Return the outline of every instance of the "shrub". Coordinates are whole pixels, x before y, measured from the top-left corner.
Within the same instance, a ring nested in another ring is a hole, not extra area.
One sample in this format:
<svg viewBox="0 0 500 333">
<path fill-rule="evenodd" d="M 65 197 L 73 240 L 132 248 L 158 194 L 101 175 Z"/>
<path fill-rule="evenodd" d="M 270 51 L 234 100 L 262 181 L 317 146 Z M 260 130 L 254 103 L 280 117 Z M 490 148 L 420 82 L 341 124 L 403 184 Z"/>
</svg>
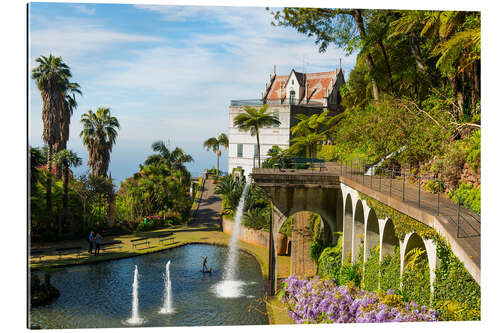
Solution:
<svg viewBox="0 0 500 333">
<path fill-rule="evenodd" d="M 386 255 L 382 257 L 381 266 L 380 264 L 381 279 L 380 286 L 381 290 L 387 290 L 391 289 L 398 290 L 400 287 L 400 257 L 399 246 L 395 245 L 394 248 L 394 255 Z"/>
<path fill-rule="evenodd" d="M 436 271 L 436 276 L 433 300 L 433 307 L 437 310 L 440 320 L 480 320 L 481 298 L 481 288 L 464 267 L 463 263 L 454 255 L 448 246 L 441 242 L 437 242 L 437 253 L 440 263 Z"/>
<path fill-rule="evenodd" d="M 328 278 L 336 278 L 342 264 L 342 234 L 338 239 L 336 247 L 326 247 L 322 252 L 318 260 L 318 273 L 321 277 Z"/>
<path fill-rule="evenodd" d="M 481 188 L 480 186 L 476 188 L 471 184 L 461 183 L 459 187 L 455 192 L 464 201 L 469 205 L 472 210 L 478 213 L 481 213 Z M 447 193 L 447 197 L 452 199 L 456 203 L 458 203 L 458 198 L 451 192 Z"/>
<path fill-rule="evenodd" d="M 379 258 L 380 248 L 378 245 L 370 250 L 370 254 L 368 258 L 365 263 L 364 271 L 363 284 L 363 289 L 370 291 L 375 291 L 379 289 L 379 277 L 380 271 Z"/>
<path fill-rule="evenodd" d="M 326 161 L 331 161 L 337 158 L 337 156 L 336 147 L 333 145 L 321 145 L 321 146 L 317 154 L 317 157 Z"/>
<path fill-rule="evenodd" d="M 313 239 L 310 246 L 310 255 L 312 260 L 317 264 L 320 256 L 323 250 L 324 246 L 322 240 L 318 239 Z"/>
<path fill-rule="evenodd" d="M 407 263 L 402 278 L 402 282 L 403 286 L 402 291 L 403 297 L 405 301 L 413 300 L 419 304 L 429 305 L 430 301 L 430 274 L 428 261 L 424 249 L 416 248 L 407 253 Z"/>
</svg>

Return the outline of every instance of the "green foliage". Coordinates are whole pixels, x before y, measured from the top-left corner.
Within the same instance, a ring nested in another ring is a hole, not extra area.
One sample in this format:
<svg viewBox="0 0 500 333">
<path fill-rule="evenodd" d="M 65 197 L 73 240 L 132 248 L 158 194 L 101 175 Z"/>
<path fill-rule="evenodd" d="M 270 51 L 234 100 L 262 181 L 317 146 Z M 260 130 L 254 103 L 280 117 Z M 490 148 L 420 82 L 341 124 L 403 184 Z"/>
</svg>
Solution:
<svg viewBox="0 0 500 333">
<path fill-rule="evenodd" d="M 369 291 L 375 291 L 379 289 L 380 266 L 379 263 L 380 248 L 377 244 L 377 246 L 371 249 L 369 256 L 365 262 L 363 282 L 363 289 Z"/>
<path fill-rule="evenodd" d="M 345 263 L 339 268 L 338 274 L 335 278 L 337 285 L 343 285 L 353 284 L 357 287 L 360 287 L 362 278 L 362 266 L 359 262 L 353 263 Z"/>
<path fill-rule="evenodd" d="M 440 241 L 437 244 L 437 253 L 440 263 L 436 270 L 436 274 L 435 287 L 432 306 L 436 309 L 441 320 L 480 320 L 481 298 L 481 288 L 464 267 L 463 263 L 455 256 L 449 247 L 444 242 Z"/>
<path fill-rule="evenodd" d="M 268 206 L 262 208 L 260 207 L 256 207 L 248 211 L 244 214 L 242 222 L 244 226 L 254 229 L 258 230 L 262 230 L 269 231 L 270 210 Z"/>
<path fill-rule="evenodd" d="M 176 148 L 171 153 L 162 142 L 156 142 L 153 149 L 160 153 L 149 156 L 146 161 L 144 166 L 141 165 L 141 170 L 120 184 L 116 199 L 117 215 L 128 221 L 133 221 L 141 219 L 145 216 L 159 215 L 163 220 L 168 215 L 177 215 L 184 219 L 188 216 L 192 205 L 192 200 L 189 195 L 190 175 L 185 168 L 183 164 L 188 157 L 181 150 Z"/>
<path fill-rule="evenodd" d="M 332 161 L 336 159 L 337 158 L 336 151 L 336 147 L 332 145 L 321 145 L 317 154 L 317 157 L 326 161 Z"/>
<path fill-rule="evenodd" d="M 281 233 L 282 233 L 286 234 L 288 238 L 290 238 L 293 224 L 293 217 L 288 217 L 282 225 L 279 231 Z"/>
<path fill-rule="evenodd" d="M 337 278 L 342 264 L 342 236 L 340 236 L 337 243 L 336 247 L 326 247 L 322 252 L 318 260 L 318 273 L 320 277 L 333 279 L 332 278 Z"/>
<path fill-rule="evenodd" d="M 382 257 L 380 268 L 381 275 L 380 286 L 380 290 L 390 290 L 388 289 L 398 290 L 400 287 L 400 256 L 399 247 L 397 244 L 394 248 L 394 255 L 386 255 Z"/>
<path fill-rule="evenodd" d="M 430 274 L 427 256 L 424 249 L 416 248 L 406 254 L 406 261 L 407 263 L 402 276 L 402 282 L 403 286 L 402 290 L 403 297 L 405 301 L 414 301 L 418 304 L 425 305 L 429 305 L 431 296 L 430 291 Z"/>
<path fill-rule="evenodd" d="M 471 184 L 461 183 L 458 189 L 454 191 L 472 210 L 480 214 L 481 212 L 481 187 L 475 187 Z M 452 199 L 456 203 L 458 203 L 458 199 L 452 192 L 448 192 L 447 197 Z"/>
<path fill-rule="evenodd" d="M 313 239 L 310 246 L 310 255 L 312 260 L 317 264 L 324 247 L 322 240 L 318 239 Z"/>
<path fill-rule="evenodd" d="M 481 130 L 475 130 L 467 139 L 467 151 L 466 162 L 470 164 L 472 168 L 476 171 L 480 168 L 481 160 Z"/>
</svg>

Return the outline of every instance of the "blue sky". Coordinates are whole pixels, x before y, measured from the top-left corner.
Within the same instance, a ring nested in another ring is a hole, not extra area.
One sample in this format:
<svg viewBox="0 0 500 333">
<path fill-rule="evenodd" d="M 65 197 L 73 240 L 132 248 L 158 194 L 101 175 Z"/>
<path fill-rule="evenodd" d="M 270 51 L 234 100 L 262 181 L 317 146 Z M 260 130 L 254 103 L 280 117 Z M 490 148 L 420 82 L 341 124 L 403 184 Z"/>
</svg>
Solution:
<svg viewBox="0 0 500 333">
<path fill-rule="evenodd" d="M 29 8 L 30 56 L 30 68 L 37 67 L 34 58 L 51 53 L 61 57 L 71 68 L 74 81 L 81 85 L 83 94 L 78 100 L 78 108 L 72 116 L 68 146 L 82 157 L 83 165 L 76 170 L 76 174 L 85 172 L 88 155 L 79 136 L 81 130 L 80 117 L 90 109 L 94 111 L 99 107 L 109 107 L 112 114 L 120 120 L 121 128 L 111 158 L 110 170 L 116 184 L 133 174 L 152 151 L 150 147 L 155 140 L 169 141 L 172 149 L 177 145 L 193 156 L 195 162 L 187 166 L 194 176 L 216 164 L 216 155 L 205 150 L 202 145 L 207 138 L 228 131 L 228 106 L 231 99 L 259 98 L 276 63 L 278 75 L 288 74 L 292 68 L 310 72 L 336 69 L 342 56 L 342 67 L 348 72 L 354 66 L 355 56 L 345 56 L 341 50 L 332 47 L 320 54 L 313 40 L 289 28 L 271 26 L 272 15 L 262 7 L 237 7 L 95 4 L 47 3 L 31 3 Z M 30 79 L 29 104 L 29 139 L 32 146 L 42 146 L 41 96 L 34 83 Z M 221 170 L 227 170 L 227 152 L 223 152 Z"/>
</svg>

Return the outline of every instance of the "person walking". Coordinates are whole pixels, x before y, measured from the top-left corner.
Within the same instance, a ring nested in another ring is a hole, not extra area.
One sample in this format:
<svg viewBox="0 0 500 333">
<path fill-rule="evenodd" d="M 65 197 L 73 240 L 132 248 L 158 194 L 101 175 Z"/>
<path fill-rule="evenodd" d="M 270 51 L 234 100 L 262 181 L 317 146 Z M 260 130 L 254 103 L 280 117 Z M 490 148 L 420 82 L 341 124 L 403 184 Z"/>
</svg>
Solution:
<svg viewBox="0 0 500 333">
<path fill-rule="evenodd" d="M 97 233 L 94 239 L 95 243 L 95 251 L 94 251 L 96 256 L 98 256 L 100 251 L 100 247 L 102 239 L 102 236 L 98 233 Z"/>
<path fill-rule="evenodd" d="M 93 250 L 94 244 L 94 233 L 95 232 L 91 231 L 89 236 L 88 239 L 89 245 L 89 249 L 88 251 L 91 255 Z"/>
</svg>

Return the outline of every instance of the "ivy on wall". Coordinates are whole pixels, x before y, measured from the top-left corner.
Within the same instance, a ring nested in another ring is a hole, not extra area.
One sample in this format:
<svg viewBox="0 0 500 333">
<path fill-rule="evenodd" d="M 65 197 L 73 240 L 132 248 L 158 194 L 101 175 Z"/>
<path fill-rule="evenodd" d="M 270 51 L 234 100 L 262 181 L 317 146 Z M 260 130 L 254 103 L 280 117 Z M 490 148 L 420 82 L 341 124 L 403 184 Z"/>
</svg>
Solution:
<svg viewBox="0 0 500 333">
<path fill-rule="evenodd" d="M 398 290 L 400 287 L 400 250 L 397 244 L 394 248 L 394 255 L 387 255 L 383 256 L 380 266 L 381 277 L 380 288 L 382 290 L 390 290 L 388 289 Z"/>
<path fill-rule="evenodd" d="M 437 244 L 437 251 L 440 263 L 436 271 L 435 288 L 432 305 L 438 312 L 439 317 L 443 320 L 480 320 L 481 296 L 481 288 L 465 269 L 463 263 L 458 259 L 444 242 L 440 241 Z"/>
<path fill-rule="evenodd" d="M 404 301 L 414 301 L 420 305 L 429 305 L 431 296 L 430 289 L 430 271 L 427 256 L 425 250 L 418 248 L 416 248 L 407 253 L 406 260 L 406 266 L 403 272 L 402 279 L 402 293 Z"/>
<path fill-rule="evenodd" d="M 376 291 L 379 289 L 379 285 L 380 267 L 379 262 L 380 248 L 377 244 L 377 246 L 371 249 L 369 256 L 365 262 L 363 282 L 363 289 L 369 291 Z"/>
</svg>

